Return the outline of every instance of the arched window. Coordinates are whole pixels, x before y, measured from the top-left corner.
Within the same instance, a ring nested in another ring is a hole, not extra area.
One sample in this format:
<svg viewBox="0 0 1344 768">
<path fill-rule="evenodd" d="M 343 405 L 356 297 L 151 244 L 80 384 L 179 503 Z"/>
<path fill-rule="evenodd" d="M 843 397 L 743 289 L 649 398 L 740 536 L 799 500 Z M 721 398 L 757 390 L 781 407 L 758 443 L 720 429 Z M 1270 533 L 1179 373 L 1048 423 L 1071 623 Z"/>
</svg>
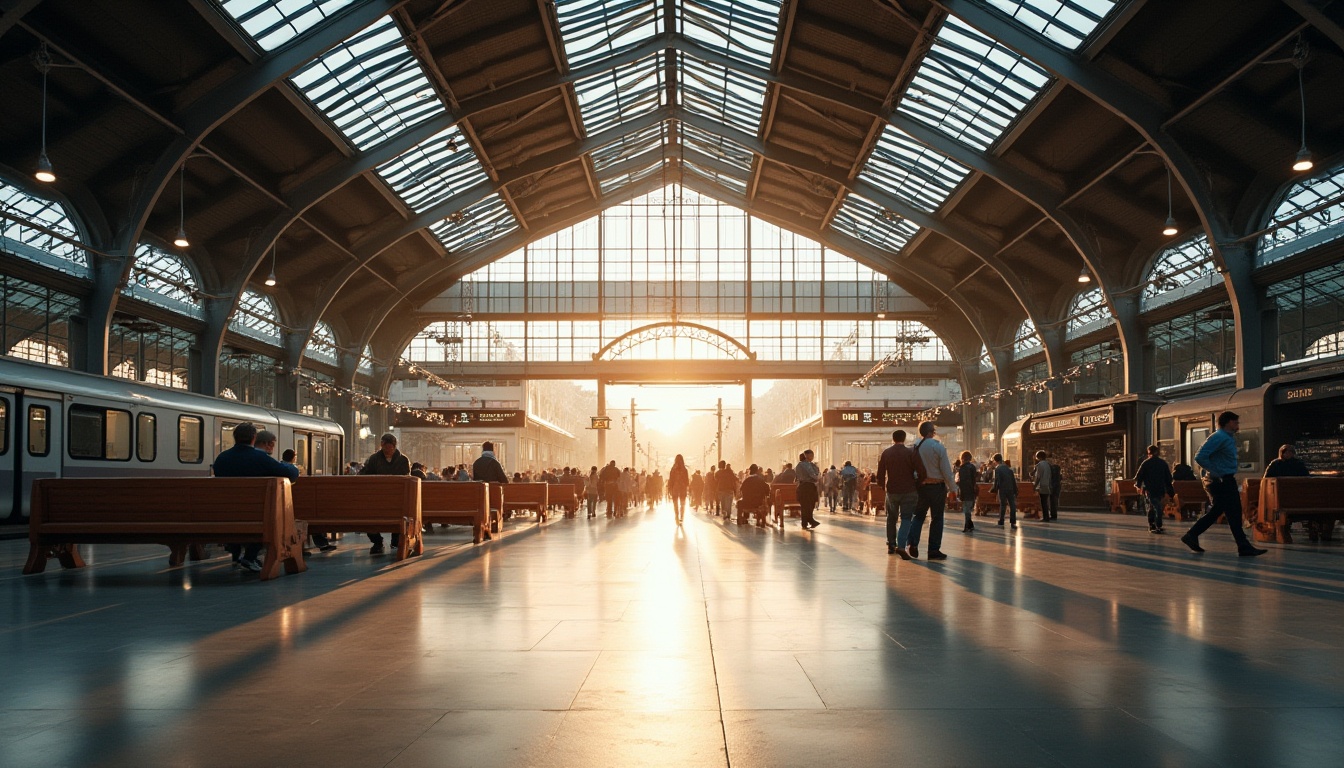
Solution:
<svg viewBox="0 0 1344 768">
<path fill-rule="evenodd" d="M 1213 379 L 1218 377 L 1222 374 L 1214 363 L 1207 361 L 1200 361 L 1190 370 L 1185 379 L 1185 383 L 1191 383 Z"/>
<path fill-rule="evenodd" d="M 274 344 L 280 344 L 280 329 L 276 308 L 270 297 L 251 290 L 245 290 L 240 298 L 238 308 L 230 322 L 230 328 L 235 331 Z"/>
<path fill-rule="evenodd" d="M 361 353 L 358 365 L 358 372 L 370 375 L 373 373 L 374 362 L 373 353 L 370 345 L 366 345 Z"/>
<path fill-rule="evenodd" d="M 1039 351 L 1043 344 L 1034 324 L 1030 319 L 1026 319 L 1020 325 L 1014 341 L 1013 354 L 1015 360 L 1027 357 Z"/>
<path fill-rule="evenodd" d="M 137 249 L 135 262 L 128 282 L 122 293 L 198 318 L 202 316 L 197 296 L 199 283 L 189 265 L 181 256 L 163 251 L 147 244 L 143 244 Z"/>
<path fill-rule="evenodd" d="M 35 362 L 64 367 L 69 367 L 69 360 L 67 350 L 43 341 L 29 339 L 25 339 L 20 341 L 8 350 L 6 354 L 10 356 Z"/>
<path fill-rule="evenodd" d="M 1070 308 L 1066 328 L 1066 336 L 1071 339 L 1097 329 L 1111 322 L 1112 318 L 1106 305 L 1100 288 L 1095 288 L 1077 295 Z"/>
<path fill-rule="evenodd" d="M 1163 250 L 1159 255 L 1149 273 L 1141 298 L 1141 309 L 1146 310 L 1169 302 L 1184 295 L 1211 287 L 1218 280 L 1218 274 L 1206 235 L 1201 234 L 1196 237 Z"/>
<path fill-rule="evenodd" d="M 979 357 L 979 370 L 983 372 L 993 371 L 994 363 L 986 345 L 982 344 Z"/>
<path fill-rule="evenodd" d="M 328 324 L 320 321 L 315 324 L 308 344 L 304 351 L 304 356 L 316 360 L 336 366 L 339 362 L 335 337 L 333 332 Z"/>
<path fill-rule="evenodd" d="M 1329 172 L 1297 182 L 1289 190 L 1276 209 L 1268 225 L 1273 230 L 1260 239 L 1256 264 L 1262 265 L 1288 258 L 1317 245 L 1334 240 L 1344 234 L 1344 166 L 1338 167 Z"/>
<path fill-rule="evenodd" d="M 1316 339 L 1306 348 L 1305 357 L 1310 358 L 1334 356 L 1344 354 L 1344 332 L 1337 331 Z"/>
<path fill-rule="evenodd" d="M 0 207 L 6 215 L 0 221 L 0 247 L 22 258 L 83 278 L 89 275 L 88 260 L 83 248 L 75 244 L 81 239 L 73 221 L 60 203 L 33 196 L 14 186 L 0 180 Z"/>
</svg>

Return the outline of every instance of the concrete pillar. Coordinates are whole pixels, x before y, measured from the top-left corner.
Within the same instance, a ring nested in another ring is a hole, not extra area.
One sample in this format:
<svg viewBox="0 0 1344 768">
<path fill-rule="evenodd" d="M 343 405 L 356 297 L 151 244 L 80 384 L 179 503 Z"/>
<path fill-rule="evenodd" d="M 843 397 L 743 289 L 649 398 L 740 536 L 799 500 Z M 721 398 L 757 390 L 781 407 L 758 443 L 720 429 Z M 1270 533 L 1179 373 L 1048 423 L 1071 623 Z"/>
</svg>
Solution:
<svg viewBox="0 0 1344 768">
<path fill-rule="evenodd" d="M 1068 368 L 1068 360 L 1064 351 L 1064 347 L 1066 332 L 1066 323 L 1046 328 L 1038 328 L 1038 333 L 1041 337 L 1047 361 L 1048 371 L 1051 376 L 1057 375 Z M 1070 393 L 1062 387 L 1047 388 L 1048 404 L 1049 409 L 1059 408 L 1071 404 Z"/>
<path fill-rule="evenodd" d="M 219 382 L 220 370 L 219 362 L 224 338 L 234 303 L 230 300 L 213 298 L 206 298 L 203 303 L 204 320 L 207 326 L 198 337 L 200 350 L 199 372 L 192 380 L 193 391 L 212 396 L 217 396 L 220 390 Z"/>
<path fill-rule="evenodd" d="M 108 338 L 111 321 L 118 297 L 121 283 L 122 261 L 98 255 L 92 255 L 90 265 L 93 288 L 86 300 L 85 309 L 87 317 L 82 338 L 72 359 L 82 362 L 81 368 L 86 372 L 106 376 L 108 372 Z"/>
<path fill-rule="evenodd" d="M 1112 302 L 1115 315 L 1115 322 L 1123 357 L 1123 371 L 1121 379 L 1121 392 L 1128 394 L 1140 393 L 1147 390 L 1149 356 L 1146 349 L 1146 336 L 1139 319 L 1140 311 L 1140 292 L 1136 290 L 1123 295 L 1112 295 Z"/>
<path fill-rule="evenodd" d="M 276 406 L 283 410 L 298 411 L 299 407 L 298 387 L 300 386 L 300 378 L 292 372 L 298 368 L 302 361 L 303 344 L 306 338 L 306 333 L 286 330 L 282 332 L 281 346 L 282 350 L 279 366 L 283 372 L 277 374 L 276 387 Z"/>
<path fill-rule="evenodd" d="M 1237 388 L 1252 388 L 1260 386 L 1264 382 L 1265 348 L 1260 307 L 1260 288 L 1253 282 L 1254 254 L 1253 243 L 1219 243 L 1217 247 L 1224 263 L 1224 278 L 1234 315 L 1236 371 Z"/>
</svg>

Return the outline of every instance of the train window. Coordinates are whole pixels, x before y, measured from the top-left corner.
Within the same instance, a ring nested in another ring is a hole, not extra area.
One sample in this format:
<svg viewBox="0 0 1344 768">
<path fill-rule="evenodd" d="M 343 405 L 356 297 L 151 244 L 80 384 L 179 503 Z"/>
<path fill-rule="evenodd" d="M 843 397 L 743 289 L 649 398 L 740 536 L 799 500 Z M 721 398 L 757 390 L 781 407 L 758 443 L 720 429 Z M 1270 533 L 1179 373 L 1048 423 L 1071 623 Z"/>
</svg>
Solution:
<svg viewBox="0 0 1344 768">
<path fill-rule="evenodd" d="M 295 463 L 301 475 L 309 474 L 308 470 L 309 462 L 309 436 L 306 434 L 295 433 L 295 448 L 296 454 Z"/>
<path fill-rule="evenodd" d="M 203 418 L 192 416 L 180 416 L 178 424 L 178 459 L 180 463 L 199 464 L 203 459 Z"/>
<path fill-rule="evenodd" d="M 323 437 L 314 435 L 312 438 L 312 459 L 311 466 L 313 474 L 324 474 L 326 463 L 325 459 L 326 455 L 326 443 Z"/>
<path fill-rule="evenodd" d="M 8 439 L 9 435 L 8 430 L 8 401 L 0 399 L 0 455 L 7 453 L 8 447 Z"/>
<path fill-rule="evenodd" d="M 71 406 L 69 413 L 69 441 L 68 452 L 71 458 L 128 461 L 131 457 L 131 437 L 132 423 L 131 414 L 125 411 L 85 406 Z"/>
<path fill-rule="evenodd" d="M 145 462 L 151 462 L 156 459 L 157 445 L 157 420 L 155 415 L 150 413 L 141 413 L 136 416 L 136 455 L 139 460 Z"/>
<path fill-rule="evenodd" d="M 50 409 L 43 406 L 28 406 L 28 454 L 32 456 L 45 456 L 49 454 L 50 446 L 49 426 L 50 422 Z"/>
</svg>

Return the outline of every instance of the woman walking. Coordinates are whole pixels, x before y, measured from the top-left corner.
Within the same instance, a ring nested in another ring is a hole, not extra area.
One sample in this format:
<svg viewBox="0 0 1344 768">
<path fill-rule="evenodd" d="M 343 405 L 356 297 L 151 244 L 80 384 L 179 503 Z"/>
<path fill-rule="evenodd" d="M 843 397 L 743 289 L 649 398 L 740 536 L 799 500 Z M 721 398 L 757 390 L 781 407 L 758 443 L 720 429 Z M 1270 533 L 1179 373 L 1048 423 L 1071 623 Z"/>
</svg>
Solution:
<svg viewBox="0 0 1344 768">
<path fill-rule="evenodd" d="M 956 472 L 956 482 L 961 501 L 964 518 L 964 525 L 963 532 L 971 532 L 975 529 L 972 518 L 978 493 L 977 478 L 978 473 L 971 452 L 963 451 L 960 456 L 960 462 Z"/>
<path fill-rule="evenodd" d="M 688 473 L 682 454 L 677 454 L 674 463 L 668 474 L 667 488 L 673 504 L 676 523 L 681 524 L 684 519 L 686 499 L 690 484 Z"/>
</svg>

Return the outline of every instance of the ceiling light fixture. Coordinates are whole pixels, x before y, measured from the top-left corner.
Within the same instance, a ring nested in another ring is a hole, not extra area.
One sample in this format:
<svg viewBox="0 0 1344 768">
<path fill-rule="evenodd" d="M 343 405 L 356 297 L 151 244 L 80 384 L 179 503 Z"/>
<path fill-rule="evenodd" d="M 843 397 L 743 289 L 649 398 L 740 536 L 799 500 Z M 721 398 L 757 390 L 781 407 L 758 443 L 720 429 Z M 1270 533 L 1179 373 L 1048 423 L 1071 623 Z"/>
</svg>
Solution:
<svg viewBox="0 0 1344 768">
<path fill-rule="evenodd" d="M 1169 165 L 1166 165 L 1167 186 L 1168 198 L 1168 214 L 1162 230 L 1162 235 L 1170 237 L 1176 235 L 1179 230 L 1176 221 L 1173 216 L 1173 212 L 1171 170 Z"/>
<path fill-rule="evenodd" d="M 174 245 L 179 248 L 187 248 L 190 244 L 185 231 L 184 187 L 185 181 L 185 159 L 180 167 L 179 180 L 179 229 L 173 241 Z"/>
<path fill-rule="evenodd" d="M 275 273 L 277 244 L 273 243 L 272 250 L 272 263 L 270 272 L 264 283 L 268 287 L 274 287 L 277 283 L 276 275 Z"/>
<path fill-rule="evenodd" d="M 1299 85 L 1299 91 L 1301 110 L 1301 141 L 1299 150 L 1291 169 L 1296 172 L 1302 172 L 1312 170 L 1314 163 L 1306 142 L 1306 110 L 1304 80 L 1304 68 L 1308 56 L 1305 42 L 1299 37 L 1298 43 L 1294 52 L 1293 63 L 1297 70 Z"/>
<path fill-rule="evenodd" d="M 1090 273 L 1085 266 L 1080 273 L 1077 279 L 1078 283 L 1083 284 L 1090 283 L 1092 279 Z"/>
<path fill-rule="evenodd" d="M 46 144 L 47 106 L 47 83 L 51 62 L 46 43 L 43 41 L 37 55 L 36 64 L 42 75 L 41 135 L 41 148 L 34 175 L 37 180 L 44 183 L 51 183 L 57 181 L 53 166 L 48 156 Z"/>
</svg>

